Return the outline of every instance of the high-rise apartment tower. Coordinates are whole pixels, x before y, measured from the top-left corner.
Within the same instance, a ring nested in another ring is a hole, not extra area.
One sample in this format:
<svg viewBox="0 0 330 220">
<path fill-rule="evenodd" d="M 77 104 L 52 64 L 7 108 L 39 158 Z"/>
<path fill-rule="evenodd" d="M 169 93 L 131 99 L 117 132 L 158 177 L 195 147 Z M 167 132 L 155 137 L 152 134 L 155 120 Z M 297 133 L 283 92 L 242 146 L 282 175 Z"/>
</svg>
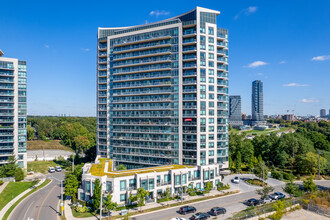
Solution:
<svg viewBox="0 0 330 220">
<path fill-rule="evenodd" d="M 229 122 L 233 127 L 242 126 L 243 124 L 241 112 L 241 96 L 237 95 L 233 96 L 229 96 Z"/>
<path fill-rule="evenodd" d="M 322 117 L 326 116 L 326 109 L 321 109 L 320 112 L 320 116 Z"/>
<path fill-rule="evenodd" d="M 130 168 L 171 164 L 203 165 L 208 164 L 219 164 L 220 169 L 228 167 L 228 31 L 217 27 L 217 17 L 221 12 L 198 7 L 193 10 L 181 15 L 159 22 L 135 26 L 118 28 L 98 28 L 98 61 L 97 76 L 98 80 L 97 103 L 97 152 L 98 156 L 113 158 L 116 163 L 122 163 Z"/>
<path fill-rule="evenodd" d="M 0 49 L 0 165 L 7 163 L 10 156 L 15 156 L 18 166 L 26 168 L 27 164 L 26 142 L 27 138 L 26 125 L 27 121 L 26 98 L 26 62 L 13 58 L 2 57 L 3 54 Z"/>
<path fill-rule="evenodd" d="M 260 80 L 256 80 L 252 82 L 252 121 L 264 121 L 263 106 L 263 84 Z"/>
</svg>

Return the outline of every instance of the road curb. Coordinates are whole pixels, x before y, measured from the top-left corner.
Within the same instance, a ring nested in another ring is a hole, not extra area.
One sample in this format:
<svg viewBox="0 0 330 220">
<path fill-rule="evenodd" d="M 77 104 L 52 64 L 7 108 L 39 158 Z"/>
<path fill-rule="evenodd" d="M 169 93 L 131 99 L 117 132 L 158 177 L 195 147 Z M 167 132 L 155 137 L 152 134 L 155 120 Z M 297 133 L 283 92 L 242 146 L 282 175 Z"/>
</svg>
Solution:
<svg viewBox="0 0 330 220">
<path fill-rule="evenodd" d="M 234 194 L 226 195 L 219 197 L 212 198 L 200 201 L 184 204 L 185 205 L 191 205 L 204 202 L 207 201 L 211 201 L 216 199 L 223 198 L 231 196 L 240 194 L 241 192 L 242 191 L 235 193 Z M 172 207 L 170 207 L 162 209 L 149 212 L 139 214 L 135 215 L 130 216 L 132 217 L 136 217 L 148 214 L 151 214 L 156 212 L 163 211 L 171 209 L 180 207 L 180 205 Z"/>
<path fill-rule="evenodd" d="M 13 210 L 12 210 L 7 219 L 9 220 L 16 209 L 19 205 L 21 203 L 26 199 L 28 198 L 39 191 L 39 190 L 43 189 L 51 183 L 52 183 L 53 180 L 51 180 L 48 184 L 36 191 L 32 193 L 19 202 Z M 13 206 L 15 204 L 14 202 Z M 45 181 L 47 178 L 44 180 Z"/>
</svg>

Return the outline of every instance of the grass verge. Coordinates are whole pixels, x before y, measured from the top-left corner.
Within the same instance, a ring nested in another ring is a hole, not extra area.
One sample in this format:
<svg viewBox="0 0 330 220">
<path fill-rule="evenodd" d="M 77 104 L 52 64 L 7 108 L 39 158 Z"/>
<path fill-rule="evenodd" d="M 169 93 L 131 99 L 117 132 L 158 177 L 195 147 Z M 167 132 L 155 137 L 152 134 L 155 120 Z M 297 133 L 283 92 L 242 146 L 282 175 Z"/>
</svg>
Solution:
<svg viewBox="0 0 330 220">
<path fill-rule="evenodd" d="M 21 198 L 10 207 L 3 217 L 2 220 L 7 220 L 10 214 L 19 203 L 24 199 L 36 191 L 42 188 L 48 184 L 51 180 L 47 179 L 43 182 L 43 183 L 34 189 L 32 190 Z"/>
<path fill-rule="evenodd" d="M 246 180 L 246 182 L 252 185 L 258 186 L 262 187 L 263 186 L 263 182 L 261 180 L 257 179 L 250 179 Z M 264 184 L 267 185 L 266 181 Z"/>
<path fill-rule="evenodd" d="M 0 196 L 0 210 L 1 210 L 12 200 L 17 196 L 34 185 L 36 183 L 30 182 L 10 182 L 1 193 Z"/>
</svg>

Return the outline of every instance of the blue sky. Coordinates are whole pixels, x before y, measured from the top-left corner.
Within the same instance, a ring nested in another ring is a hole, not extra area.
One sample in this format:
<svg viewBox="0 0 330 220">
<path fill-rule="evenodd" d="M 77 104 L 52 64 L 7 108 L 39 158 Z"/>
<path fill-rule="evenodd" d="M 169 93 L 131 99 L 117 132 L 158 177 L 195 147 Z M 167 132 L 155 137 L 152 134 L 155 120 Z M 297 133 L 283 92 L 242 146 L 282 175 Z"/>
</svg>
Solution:
<svg viewBox="0 0 330 220">
<path fill-rule="evenodd" d="M 147 1 L 71 1 L 67 0 L 49 1 L 18 1 L 12 0 L 1 2 L 0 25 L 0 47 L 7 57 L 14 57 L 28 61 L 28 114 L 39 115 L 57 115 L 61 114 L 85 116 L 96 116 L 96 36 L 98 27 L 115 27 L 144 24 L 169 18 L 181 14 L 198 6 L 219 10 L 218 26 L 229 29 L 229 53 L 230 95 L 242 95 L 242 111 L 250 115 L 251 83 L 257 78 L 264 82 L 264 114 L 281 114 L 294 110 L 297 115 L 317 115 L 322 107 L 330 110 L 330 1 L 326 0 L 305 1 L 301 0 L 252 1 L 248 0 L 230 0 Z"/>
</svg>

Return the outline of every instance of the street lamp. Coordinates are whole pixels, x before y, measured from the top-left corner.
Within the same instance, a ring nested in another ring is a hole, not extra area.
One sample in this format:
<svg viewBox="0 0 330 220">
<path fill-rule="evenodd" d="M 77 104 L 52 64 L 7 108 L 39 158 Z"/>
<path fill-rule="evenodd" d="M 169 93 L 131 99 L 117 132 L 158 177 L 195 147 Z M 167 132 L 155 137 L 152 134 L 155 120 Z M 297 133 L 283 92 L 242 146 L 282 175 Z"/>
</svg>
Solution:
<svg viewBox="0 0 330 220">
<path fill-rule="evenodd" d="M 55 180 L 60 182 L 61 188 L 61 216 L 63 216 L 64 205 L 63 198 L 63 188 L 64 180 L 60 180 L 52 176 L 51 178 L 53 178 Z"/>
</svg>

